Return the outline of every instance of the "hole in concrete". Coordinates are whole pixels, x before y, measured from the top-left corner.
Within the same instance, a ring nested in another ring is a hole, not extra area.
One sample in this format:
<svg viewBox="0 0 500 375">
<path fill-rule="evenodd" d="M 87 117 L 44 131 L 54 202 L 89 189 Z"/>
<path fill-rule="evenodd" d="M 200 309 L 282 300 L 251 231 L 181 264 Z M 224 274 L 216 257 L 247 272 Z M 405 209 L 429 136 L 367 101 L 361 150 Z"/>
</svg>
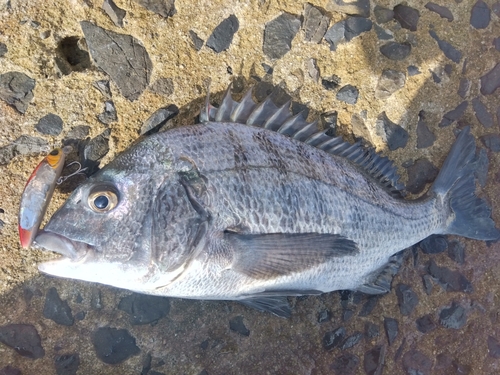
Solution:
<svg viewBox="0 0 500 375">
<path fill-rule="evenodd" d="M 85 40 L 75 36 L 67 37 L 61 40 L 56 50 L 56 63 L 62 74 L 67 75 L 75 71 L 82 71 L 90 67 L 91 63 L 89 54 L 86 50 Z"/>
</svg>

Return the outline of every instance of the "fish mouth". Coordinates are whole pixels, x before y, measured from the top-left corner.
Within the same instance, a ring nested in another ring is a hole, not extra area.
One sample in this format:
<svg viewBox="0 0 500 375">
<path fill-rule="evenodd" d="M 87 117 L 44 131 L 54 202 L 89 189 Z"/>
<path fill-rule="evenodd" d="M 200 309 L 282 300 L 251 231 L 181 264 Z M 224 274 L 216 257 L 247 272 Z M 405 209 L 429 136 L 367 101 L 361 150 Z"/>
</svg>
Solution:
<svg viewBox="0 0 500 375">
<path fill-rule="evenodd" d="M 45 230 L 39 230 L 33 242 L 34 247 L 44 250 L 52 251 L 62 255 L 63 258 L 68 258 L 72 261 L 79 261 L 85 257 L 93 247 L 86 243 L 73 240 L 59 234 Z"/>
</svg>

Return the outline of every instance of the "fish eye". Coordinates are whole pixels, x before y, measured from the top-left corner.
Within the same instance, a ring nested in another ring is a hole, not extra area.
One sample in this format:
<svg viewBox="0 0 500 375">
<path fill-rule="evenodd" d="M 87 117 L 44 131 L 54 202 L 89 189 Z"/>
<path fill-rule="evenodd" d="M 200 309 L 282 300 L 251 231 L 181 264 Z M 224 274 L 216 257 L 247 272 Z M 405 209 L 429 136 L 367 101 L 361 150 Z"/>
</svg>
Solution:
<svg viewBox="0 0 500 375">
<path fill-rule="evenodd" d="M 94 192 L 88 196 L 88 203 L 91 209 L 95 212 L 100 213 L 107 212 L 115 208 L 118 203 L 118 198 L 114 191 L 109 190 L 104 191 L 100 191 Z"/>
</svg>

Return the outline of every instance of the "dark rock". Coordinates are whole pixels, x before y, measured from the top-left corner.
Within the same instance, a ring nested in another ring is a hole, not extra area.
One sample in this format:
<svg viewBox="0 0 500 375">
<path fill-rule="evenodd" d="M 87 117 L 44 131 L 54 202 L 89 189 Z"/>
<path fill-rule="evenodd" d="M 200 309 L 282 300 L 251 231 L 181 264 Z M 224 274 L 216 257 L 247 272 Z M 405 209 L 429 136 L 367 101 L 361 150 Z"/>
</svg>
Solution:
<svg viewBox="0 0 500 375">
<path fill-rule="evenodd" d="M 456 108 L 444 114 L 443 118 L 442 119 L 439 124 L 439 127 L 445 127 L 450 125 L 454 122 L 458 120 L 463 116 L 468 105 L 468 101 L 463 101 L 463 102 L 459 104 Z"/>
<path fill-rule="evenodd" d="M 480 90 L 483 95 L 489 95 L 493 94 L 500 85 L 500 63 L 497 63 L 494 68 L 480 78 L 481 82 L 481 88 Z M 0 76 L 0 88 L 2 80 Z M 0 93 L 1 96 L 1 90 Z"/>
<path fill-rule="evenodd" d="M 383 28 L 376 24 L 375 23 L 374 28 L 376 33 L 379 40 L 392 40 L 394 37 L 393 33 L 389 30 Z"/>
<path fill-rule="evenodd" d="M 485 29 L 489 24 L 491 16 L 491 12 L 487 4 L 482 0 L 478 0 L 473 6 L 471 10 L 470 24 L 477 29 Z"/>
<path fill-rule="evenodd" d="M 411 314 L 417 305 L 419 301 L 417 294 L 412 290 L 410 286 L 403 284 L 399 284 L 396 288 L 396 293 L 398 300 L 398 304 L 402 315 L 407 316 Z"/>
<path fill-rule="evenodd" d="M 409 136 L 408 132 L 400 126 L 391 121 L 387 116 L 385 112 L 383 112 L 378 116 L 376 124 L 377 134 L 382 137 L 385 142 L 390 150 L 393 151 L 399 148 L 402 148 L 406 146 Z"/>
<path fill-rule="evenodd" d="M 18 155 L 37 154 L 50 151 L 50 149 L 47 141 L 43 139 L 38 137 L 34 137 L 23 135 L 7 145 L 0 147 L 0 165 L 9 163 L 9 161 Z"/>
<path fill-rule="evenodd" d="M 5 44 L 1 42 L 0 43 L 0 57 L 2 57 L 8 52 L 8 48 L 7 48 L 6 44 Z"/>
<path fill-rule="evenodd" d="M 414 76 L 422 73 L 419 70 L 419 68 L 413 65 L 411 65 L 407 67 L 408 75 L 410 76 Z"/>
<path fill-rule="evenodd" d="M 486 135 L 480 137 L 480 138 L 483 144 L 489 149 L 494 152 L 500 152 L 500 135 L 496 134 L 488 134 Z"/>
<path fill-rule="evenodd" d="M 359 94 L 359 92 L 357 88 L 351 85 L 347 85 L 343 87 L 337 92 L 336 96 L 337 100 L 342 101 L 348 104 L 352 104 L 352 105 L 356 104 Z"/>
<path fill-rule="evenodd" d="M 423 275 L 422 278 L 424 289 L 427 295 L 430 295 L 432 291 L 433 287 L 432 278 L 430 275 Z"/>
<path fill-rule="evenodd" d="M 159 95 L 161 95 L 167 97 L 173 94 L 174 90 L 174 86 L 173 81 L 171 78 L 159 78 L 149 87 L 150 91 Z"/>
<path fill-rule="evenodd" d="M 445 267 L 440 267 L 431 259 L 429 263 L 428 270 L 430 275 L 435 278 L 442 287 L 447 291 L 457 291 L 470 293 L 473 291 L 473 287 L 471 283 L 458 271 L 453 271 Z"/>
<path fill-rule="evenodd" d="M 68 133 L 65 139 L 68 140 L 79 140 L 84 139 L 89 135 L 90 131 L 90 126 L 84 125 L 78 125 L 74 127 L 68 132 Z"/>
<path fill-rule="evenodd" d="M 79 144 L 79 154 L 81 158 L 81 162 L 82 168 L 87 168 L 86 173 L 89 176 L 98 170 L 98 166 L 100 161 L 109 151 L 109 138 L 111 133 L 111 129 L 107 129 L 93 139 L 87 139 Z"/>
<path fill-rule="evenodd" d="M 330 77 L 326 77 L 322 78 L 321 82 L 323 87 L 328 90 L 334 90 L 339 86 L 340 82 L 340 77 L 334 75 Z"/>
<path fill-rule="evenodd" d="M 345 27 L 344 36 L 347 42 L 349 41 L 365 32 L 372 30 L 372 22 L 370 19 L 361 17 L 350 17 L 345 20 Z"/>
<path fill-rule="evenodd" d="M 366 322 L 365 327 L 365 335 L 369 338 L 374 338 L 378 337 L 380 333 L 379 326 L 370 322 Z"/>
<path fill-rule="evenodd" d="M 444 68 L 444 71 L 448 77 L 452 77 L 451 76 L 453 70 L 453 66 L 450 64 L 446 64 Z"/>
<path fill-rule="evenodd" d="M 488 352 L 489 356 L 493 358 L 500 359 L 500 344 L 498 340 L 494 337 L 492 336 L 488 336 L 487 344 L 488 346 Z"/>
<path fill-rule="evenodd" d="M 307 70 L 309 77 L 315 81 L 316 82 L 318 82 L 320 75 L 320 73 L 319 68 L 318 68 L 316 59 L 310 58 L 312 59 L 308 59 L 307 64 Z"/>
<path fill-rule="evenodd" d="M 394 19 L 394 12 L 393 10 L 376 5 L 374 9 L 374 13 L 376 21 L 378 24 L 386 23 Z"/>
<path fill-rule="evenodd" d="M 97 66 L 106 72 L 115 83 L 123 96 L 132 101 L 137 99 L 148 85 L 150 79 L 152 68 L 152 63 L 146 50 L 139 41 L 130 35 L 120 34 L 98 27 L 87 21 L 82 21 L 80 24 L 84 34 L 90 52 Z"/>
<path fill-rule="evenodd" d="M 302 27 L 304 28 L 305 34 L 304 39 L 309 42 L 319 43 L 327 31 L 330 20 L 330 18 L 324 14 L 324 13 L 321 9 L 310 4 L 306 3 L 304 7 L 304 18 Z"/>
<path fill-rule="evenodd" d="M 221 52 L 228 49 L 233 39 L 234 34 L 238 31 L 239 27 L 239 21 L 235 15 L 231 15 L 225 19 L 214 29 L 212 33 L 207 40 L 206 45 L 217 53 Z"/>
<path fill-rule="evenodd" d="M 420 15 L 419 11 L 417 9 L 404 5 L 400 4 L 394 7 L 394 18 L 400 23 L 402 27 L 411 31 L 417 31 L 417 28 Z"/>
<path fill-rule="evenodd" d="M 363 365 L 366 375 L 382 375 L 383 367 L 385 359 L 385 355 L 386 349 L 385 345 L 377 346 L 373 348 L 366 352 L 365 352 Z"/>
<path fill-rule="evenodd" d="M 111 93 L 109 80 L 100 80 L 93 83 L 93 86 L 98 89 L 105 98 L 109 99 L 112 97 L 112 93 Z"/>
<path fill-rule="evenodd" d="M 422 250 L 424 254 L 437 254 L 443 252 L 447 250 L 448 246 L 447 238 L 442 235 L 431 235 L 420 242 L 419 245 Z"/>
<path fill-rule="evenodd" d="M 459 264 L 464 264 L 465 260 L 465 245 L 459 241 L 458 240 L 454 240 L 449 243 L 448 252 L 448 256 L 453 260 Z"/>
<path fill-rule="evenodd" d="M 339 43 L 343 42 L 345 38 L 345 20 L 336 23 L 325 33 L 324 38 L 330 45 L 330 49 L 331 51 L 335 51 Z"/>
<path fill-rule="evenodd" d="M 0 75 L 0 98 L 17 109 L 20 113 L 24 114 L 26 111 L 29 104 L 33 98 L 33 90 L 35 87 L 35 80 L 23 73 L 17 72 L 8 72 Z"/>
<path fill-rule="evenodd" d="M 72 315 L 71 309 L 66 301 L 61 300 L 56 289 L 52 286 L 48 291 L 46 297 L 43 312 L 43 316 L 48 319 L 52 320 L 58 324 L 68 326 L 72 326 L 74 323 L 74 319 Z"/>
<path fill-rule="evenodd" d="M 238 333 L 243 336 L 249 336 L 250 332 L 243 322 L 243 316 L 237 316 L 229 320 L 229 326 L 231 330 Z"/>
<path fill-rule="evenodd" d="M 104 111 L 100 114 L 97 117 L 100 122 L 104 124 L 108 125 L 118 120 L 116 109 L 112 100 L 109 100 L 104 103 Z"/>
<path fill-rule="evenodd" d="M 176 14 L 175 4 L 175 0 L 133 0 L 137 3 L 150 11 L 160 15 L 166 18 L 171 17 Z"/>
<path fill-rule="evenodd" d="M 431 73 L 433 80 L 433 82 L 437 84 L 441 83 L 442 79 L 441 81 L 440 75 L 438 75 L 435 71 L 429 70 Z"/>
<path fill-rule="evenodd" d="M 168 121 L 176 116 L 180 112 L 177 106 L 172 104 L 167 107 L 161 108 L 154 112 L 144 123 L 141 128 L 140 133 L 142 135 L 149 135 L 158 132 Z"/>
<path fill-rule="evenodd" d="M 423 333 L 427 333 L 432 331 L 437 328 L 436 324 L 433 320 L 431 315 L 427 314 L 416 320 L 416 325 L 418 330 Z"/>
<path fill-rule="evenodd" d="M 363 337 L 363 333 L 359 332 L 355 332 L 355 333 L 345 339 L 341 346 L 341 350 L 344 350 L 353 347 L 357 344 L 359 343 L 359 342 Z"/>
<path fill-rule="evenodd" d="M 417 148 L 421 149 L 422 148 L 427 148 L 433 145 L 436 139 L 436 137 L 429 129 L 425 120 L 425 113 L 423 110 L 419 112 L 419 119 L 417 125 Z"/>
<path fill-rule="evenodd" d="M 403 367 L 407 375 L 431 375 L 432 366 L 434 362 L 418 350 L 413 349 L 403 354 Z"/>
<path fill-rule="evenodd" d="M 113 1 L 114 0 L 104 0 L 102 7 L 102 8 L 105 12 L 110 18 L 117 27 L 123 27 L 123 19 L 126 15 L 126 11 L 118 7 Z"/>
<path fill-rule="evenodd" d="M 481 124 L 487 128 L 489 128 L 493 126 L 494 122 L 493 116 L 489 113 L 486 107 L 481 101 L 479 97 L 475 97 L 477 98 L 472 99 L 472 104 L 475 114 L 476 117 Z"/>
<path fill-rule="evenodd" d="M 349 15 L 355 15 L 367 18 L 370 17 L 370 0 L 358 0 L 354 2 L 346 2 L 343 0 L 330 0 L 326 8 L 330 11 L 334 11 L 348 14 Z"/>
<path fill-rule="evenodd" d="M 499 51 L 500 51 L 500 37 L 493 39 L 493 43 L 492 43 L 496 50 Z"/>
<path fill-rule="evenodd" d="M 291 48 L 291 43 L 300 27 L 300 20 L 294 15 L 287 13 L 282 13 L 281 15 L 266 24 L 264 32 L 263 53 L 271 59 L 278 59 L 284 56 Z"/>
<path fill-rule="evenodd" d="M 55 114 L 49 113 L 40 119 L 35 126 L 35 128 L 38 132 L 42 134 L 51 135 L 55 136 L 60 134 L 63 128 L 63 122 L 61 118 Z"/>
<path fill-rule="evenodd" d="M 358 316 L 362 317 L 370 315 L 371 313 L 378 303 L 380 296 L 376 295 L 372 295 L 367 298 L 366 301 L 363 305 L 358 315 Z"/>
<path fill-rule="evenodd" d="M 87 314 L 83 311 L 81 311 L 77 313 L 74 318 L 78 321 L 80 321 L 84 319 L 86 315 Z"/>
<path fill-rule="evenodd" d="M 261 64 L 266 74 L 272 75 L 273 73 L 273 67 L 265 63 L 263 63 Z M 317 60 L 313 59 L 308 60 L 310 61 L 313 60 L 314 62 Z"/>
<path fill-rule="evenodd" d="M 418 159 L 412 166 L 407 167 L 408 181 L 406 185 L 406 190 L 413 194 L 417 194 L 423 191 L 425 187 L 426 183 L 433 182 L 436 177 L 438 173 L 438 169 L 431 164 L 427 159 Z"/>
<path fill-rule="evenodd" d="M 331 320 L 331 314 L 329 310 L 323 310 L 318 313 L 318 323 L 322 323 L 327 322 Z"/>
<path fill-rule="evenodd" d="M 446 57 L 456 63 L 459 63 L 462 57 L 462 53 L 451 45 L 451 44 L 445 41 L 440 39 L 437 35 L 435 31 L 429 29 L 429 33 L 432 38 L 435 39 L 438 44 L 439 47 Z"/>
<path fill-rule="evenodd" d="M 189 34 L 194 46 L 195 50 L 199 51 L 203 46 L 204 42 L 193 30 L 189 30 Z"/>
<path fill-rule="evenodd" d="M 459 95 L 464 99 L 468 96 L 470 92 L 471 84 L 470 80 L 464 77 L 463 76 L 460 80 L 458 92 Z"/>
<path fill-rule="evenodd" d="M 428 2 L 425 6 L 425 8 L 438 14 L 443 18 L 447 19 L 450 22 L 454 20 L 453 14 L 451 12 L 447 7 L 438 5 L 438 4 L 432 2 Z"/>
<path fill-rule="evenodd" d="M 466 365 L 461 365 L 457 360 L 453 360 L 450 356 L 444 353 L 441 353 L 436 356 L 436 363 L 434 367 L 436 373 L 443 374 L 447 374 L 468 375 L 471 371 L 470 366 Z"/>
<path fill-rule="evenodd" d="M 347 321 L 351 319 L 354 315 L 354 311 L 351 309 L 345 309 L 342 314 L 342 321 Z"/>
<path fill-rule="evenodd" d="M 394 356 L 394 361 L 398 361 L 400 359 L 403 352 L 406 346 L 406 337 L 404 337 Z"/>
<path fill-rule="evenodd" d="M 168 299 L 163 297 L 153 296 L 134 293 L 122 298 L 119 303 L 118 308 L 119 309 L 126 312 L 130 317 L 130 323 L 133 325 L 141 325 L 155 323 L 169 313 L 170 309 L 170 304 Z"/>
<path fill-rule="evenodd" d="M 453 302 L 451 307 L 442 309 L 439 315 L 440 324 L 446 328 L 461 329 L 466 323 L 467 319 L 467 315 L 465 309 L 457 303 Z"/>
<path fill-rule="evenodd" d="M 108 364 L 117 364 L 122 362 L 134 355 L 138 354 L 140 350 L 136 345 L 136 339 L 125 329 L 119 329 L 107 327 L 103 327 L 97 329 L 92 338 L 92 342 L 98 358 L 102 361 Z"/>
<path fill-rule="evenodd" d="M 386 57 L 391 60 L 399 61 L 403 60 L 408 57 L 411 52 L 411 45 L 408 43 L 389 42 L 380 47 L 380 52 Z"/>
<path fill-rule="evenodd" d="M 0 369 L 0 375 L 22 375 L 21 370 L 18 369 L 10 366 L 11 365 L 7 365 L 7 366 Z"/>
<path fill-rule="evenodd" d="M 55 367 L 57 375 L 76 375 L 80 362 L 79 354 L 77 353 L 75 354 L 71 354 L 59 355 L 55 357 Z"/>
<path fill-rule="evenodd" d="M 41 339 L 35 327 L 29 324 L 8 324 L 6 325 L 0 326 L 0 342 L 15 350 L 19 355 L 33 359 L 41 358 L 46 354 L 41 344 Z"/>
<path fill-rule="evenodd" d="M 346 332 L 344 327 L 340 327 L 333 331 L 326 332 L 323 338 L 323 346 L 326 350 L 330 350 L 338 346 L 343 342 Z"/>
<path fill-rule="evenodd" d="M 384 326 L 389 345 L 393 345 L 392 344 L 395 340 L 398 334 L 398 322 L 396 319 L 384 317 Z"/>
<path fill-rule="evenodd" d="M 336 375 L 350 375 L 354 374 L 359 364 L 360 360 L 358 356 L 349 353 L 345 353 L 335 359 L 333 363 L 331 364 L 330 369 L 333 370 Z"/>
<path fill-rule="evenodd" d="M 406 78 L 405 73 L 389 69 L 385 69 L 382 73 L 378 81 L 377 86 L 375 90 L 375 97 L 378 99 L 386 99 L 392 95 L 395 92 L 405 86 Z"/>
</svg>

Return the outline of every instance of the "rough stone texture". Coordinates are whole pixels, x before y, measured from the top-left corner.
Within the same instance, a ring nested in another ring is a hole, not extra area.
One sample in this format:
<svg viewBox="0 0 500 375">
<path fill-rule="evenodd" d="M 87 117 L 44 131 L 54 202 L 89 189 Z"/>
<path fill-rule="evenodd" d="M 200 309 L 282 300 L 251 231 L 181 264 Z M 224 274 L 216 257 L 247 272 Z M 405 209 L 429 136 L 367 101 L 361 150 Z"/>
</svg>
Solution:
<svg viewBox="0 0 500 375">
<path fill-rule="evenodd" d="M 446 6 L 442 6 L 438 4 L 432 2 L 428 2 L 425 6 L 427 9 L 438 14 L 443 18 L 447 19 L 450 22 L 454 20 L 453 14 L 451 12 Z"/>
<path fill-rule="evenodd" d="M 113 1 L 114 0 L 105 0 L 103 3 L 102 7 L 103 9 L 113 22 L 115 25 L 119 27 L 123 27 L 123 19 L 126 15 L 126 11 L 118 7 Z"/>
<path fill-rule="evenodd" d="M 410 55 L 411 51 L 411 45 L 408 43 L 389 42 L 380 47 L 380 52 L 386 57 L 391 60 L 398 61 L 404 60 Z"/>
<path fill-rule="evenodd" d="M 42 358 L 45 354 L 45 352 L 41 345 L 41 340 L 39 334 L 34 326 L 27 324 L 7 324 L 9 325 L 0 326 L 0 343 L 1 343 L 11 348 L 20 355 L 26 357 L 33 359 Z"/>
<path fill-rule="evenodd" d="M 55 323 L 66 326 L 70 326 L 74 324 L 74 320 L 71 309 L 66 301 L 64 301 L 60 298 L 58 293 L 56 289 L 53 287 L 48 290 L 46 297 L 43 311 L 43 315 L 45 318 L 53 320 Z"/>
<path fill-rule="evenodd" d="M 394 7 L 394 18 L 400 23 L 402 27 L 407 29 L 411 31 L 417 31 L 418 23 L 420 16 L 420 14 L 418 10 L 409 6 L 400 4 Z"/>
<path fill-rule="evenodd" d="M 121 299 L 118 305 L 118 309 L 122 310 L 129 314 L 130 318 L 130 323 L 133 325 L 140 325 L 154 323 L 168 314 L 170 310 L 169 300 L 167 298 L 137 294 L 132 294 Z"/>
<path fill-rule="evenodd" d="M 365 18 L 370 16 L 370 0 L 358 0 L 354 1 L 334 0 L 330 0 L 325 8 L 330 11 L 334 11 L 344 13 L 351 15 L 357 15 Z"/>
<path fill-rule="evenodd" d="M 492 127 L 494 122 L 493 117 L 488 111 L 486 107 L 482 102 L 479 97 L 472 99 L 472 106 L 477 119 L 481 124 L 487 128 L 491 128 Z"/>
<path fill-rule="evenodd" d="M 136 345 L 136 339 L 126 330 L 107 327 L 103 327 L 97 329 L 92 338 L 92 342 L 97 356 L 102 362 L 109 364 L 118 364 L 126 360 L 131 356 L 138 354 L 140 350 Z"/>
<path fill-rule="evenodd" d="M 174 16 L 177 12 L 175 8 L 175 0 L 133 0 L 150 11 L 160 15 L 165 18 Z"/>
<path fill-rule="evenodd" d="M 422 158 L 417 160 L 411 165 L 407 167 L 408 181 L 406 185 L 406 189 L 413 194 L 417 194 L 423 191 L 426 183 L 433 182 L 437 176 L 438 170 L 435 166 L 426 159 Z"/>
<path fill-rule="evenodd" d="M 484 95 L 489 95 L 493 94 L 500 85 L 500 63 L 497 63 L 491 70 L 481 77 L 481 93 Z"/>
<path fill-rule="evenodd" d="M 214 29 L 212 33 L 209 37 L 206 43 L 207 46 L 212 49 L 216 52 L 219 53 L 229 48 L 230 45 L 233 39 L 234 34 L 238 31 L 239 27 L 239 21 L 235 15 L 231 15 L 225 19 Z"/>
<path fill-rule="evenodd" d="M 444 114 L 444 115 L 442 119 L 439 124 L 439 127 L 445 127 L 450 125 L 454 122 L 460 119 L 464 114 L 468 106 L 468 101 L 463 101 L 463 102 L 459 104 L 456 108 Z"/>
<path fill-rule="evenodd" d="M 142 135 L 148 135 L 159 131 L 167 122 L 173 118 L 179 113 L 179 109 L 173 104 L 167 107 L 161 108 L 154 112 L 144 123 L 141 128 L 140 133 Z"/>
<path fill-rule="evenodd" d="M 33 90 L 35 87 L 35 80 L 23 73 L 17 72 L 7 72 L 0 75 L 0 98 L 16 108 L 20 112 L 24 114 L 27 109 L 29 104 L 33 98 Z"/>
<path fill-rule="evenodd" d="M 417 125 L 417 148 L 427 148 L 433 145 L 436 140 L 436 137 L 428 127 L 425 118 L 425 111 L 420 111 L 418 116 L 419 118 Z"/>
<path fill-rule="evenodd" d="M 325 15 L 321 9 L 314 6 L 308 3 L 306 3 L 304 7 L 304 18 L 302 26 L 304 30 L 305 34 L 304 38 L 307 41 L 315 43 L 319 43 L 325 34 L 327 30 L 330 21 L 329 17 Z"/>
<path fill-rule="evenodd" d="M 456 63 L 459 63 L 462 57 L 462 53 L 454 47 L 449 43 L 439 38 L 435 31 L 430 29 L 429 33 L 432 38 L 437 42 L 439 47 L 446 57 Z"/>
<path fill-rule="evenodd" d="M 291 43 L 300 27 L 300 20 L 294 15 L 288 13 L 284 13 L 273 20 L 266 24 L 264 32 L 263 53 L 272 59 L 278 59 L 284 56 L 291 48 Z"/>
<path fill-rule="evenodd" d="M 41 118 L 35 126 L 35 128 L 39 133 L 49 135 L 53 135 L 55 136 L 60 134 L 63 128 L 63 122 L 61 118 L 55 114 L 49 113 Z"/>
<path fill-rule="evenodd" d="M 375 93 L 375 97 L 379 99 L 386 99 L 398 90 L 404 87 L 406 81 L 406 77 L 404 73 L 390 69 L 388 69 L 383 71 L 378 81 Z"/>
<path fill-rule="evenodd" d="M 405 147 L 408 140 L 409 136 L 408 132 L 399 125 L 391 121 L 387 116 L 385 112 L 381 113 L 377 120 L 377 133 L 381 138 L 385 140 L 389 149 L 393 151 L 399 148 Z"/>
</svg>

